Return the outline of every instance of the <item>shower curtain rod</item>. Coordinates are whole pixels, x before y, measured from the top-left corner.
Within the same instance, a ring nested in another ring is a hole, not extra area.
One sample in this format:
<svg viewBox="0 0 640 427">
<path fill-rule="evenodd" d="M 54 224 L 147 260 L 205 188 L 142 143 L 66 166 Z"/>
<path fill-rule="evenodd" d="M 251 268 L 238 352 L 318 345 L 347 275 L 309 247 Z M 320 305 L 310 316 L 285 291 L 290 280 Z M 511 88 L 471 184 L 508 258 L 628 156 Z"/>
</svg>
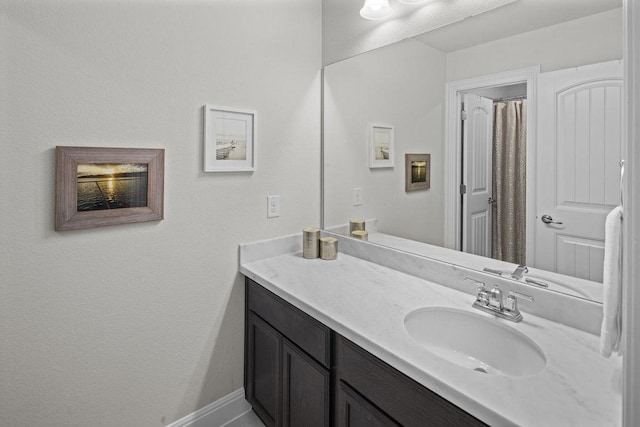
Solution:
<svg viewBox="0 0 640 427">
<path fill-rule="evenodd" d="M 525 95 L 518 95 L 520 96 L 516 96 L 500 98 L 493 99 L 493 102 L 497 102 L 513 100 L 525 99 L 528 97 Z"/>
</svg>

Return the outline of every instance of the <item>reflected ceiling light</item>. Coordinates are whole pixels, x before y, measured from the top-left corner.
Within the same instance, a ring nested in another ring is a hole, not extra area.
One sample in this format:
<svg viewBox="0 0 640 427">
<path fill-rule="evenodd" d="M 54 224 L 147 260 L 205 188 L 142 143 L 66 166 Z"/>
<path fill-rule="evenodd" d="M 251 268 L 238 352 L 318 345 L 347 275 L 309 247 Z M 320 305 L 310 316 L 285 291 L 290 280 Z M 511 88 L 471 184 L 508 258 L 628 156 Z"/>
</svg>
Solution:
<svg viewBox="0 0 640 427">
<path fill-rule="evenodd" d="M 383 19 L 391 15 L 393 11 L 389 4 L 389 0 L 365 0 L 364 7 L 360 10 L 360 14 L 364 19 L 374 20 Z"/>
<path fill-rule="evenodd" d="M 400 3 L 402 3 L 410 5 L 414 5 L 422 3 L 423 3 L 427 0 L 399 0 Z"/>
</svg>

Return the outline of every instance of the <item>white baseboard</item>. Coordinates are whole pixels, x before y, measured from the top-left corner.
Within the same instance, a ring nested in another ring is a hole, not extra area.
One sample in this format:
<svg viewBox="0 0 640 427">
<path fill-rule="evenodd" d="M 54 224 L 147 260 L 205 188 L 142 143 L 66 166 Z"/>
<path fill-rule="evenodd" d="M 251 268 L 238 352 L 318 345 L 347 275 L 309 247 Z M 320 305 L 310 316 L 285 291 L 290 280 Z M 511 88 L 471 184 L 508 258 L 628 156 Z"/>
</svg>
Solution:
<svg viewBox="0 0 640 427">
<path fill-rule="evenodd" d="M 244 387 L 233 392 L 206 406 L 170 424 L 166 427 L 220 427 L 250 411 L 251 407 L 244 397 Z"/>
</svg>

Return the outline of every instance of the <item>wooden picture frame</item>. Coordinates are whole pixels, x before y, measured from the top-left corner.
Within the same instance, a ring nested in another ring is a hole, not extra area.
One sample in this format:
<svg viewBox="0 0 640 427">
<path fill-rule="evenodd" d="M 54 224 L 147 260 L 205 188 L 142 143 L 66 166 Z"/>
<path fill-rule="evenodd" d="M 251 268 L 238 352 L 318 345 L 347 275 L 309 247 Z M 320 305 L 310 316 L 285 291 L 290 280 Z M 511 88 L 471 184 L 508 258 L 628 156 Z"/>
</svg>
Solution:
<svg viewBox="0 0 640 427">
<path fill-rule="evenodd" d="M 430 154 L 405 154 L 405 192 L 421 190 L 426 190 L 430 188 Z"/>
<path fill-rule="evenodd" d="M 256 170 L 256 154 L 257 140 L 256 136 L 257 112 L 253 110 L 224 107 L 218 107 L 211 105 L 204 105 L 204 163 L 203 167 L 205 172 L 243 172 Z"/>
<path fill-rule="evenodd" d="M 369 168 L 392 168 L 394 165 L 394 152 L 395 148 L 394 133 L 394 127 L 389 125 L 375 124 L 369 124 L 368 137 Z"/>
<path fill-rule="evenodd" d="M 55 230 L 58 231 L 148 221 L 163 220 L 164 166 L 164 149 L 80 147 L 57 146 L 56 151 L 56 183 Z"/>
</svg>

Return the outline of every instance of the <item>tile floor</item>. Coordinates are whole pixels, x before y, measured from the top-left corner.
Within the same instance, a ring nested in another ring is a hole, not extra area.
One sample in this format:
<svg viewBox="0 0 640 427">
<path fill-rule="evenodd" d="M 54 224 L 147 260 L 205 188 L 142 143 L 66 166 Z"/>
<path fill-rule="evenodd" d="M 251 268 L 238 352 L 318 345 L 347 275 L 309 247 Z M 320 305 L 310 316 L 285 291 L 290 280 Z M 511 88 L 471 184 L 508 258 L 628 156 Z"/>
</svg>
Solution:
<svg viewBox="0 0 640 427">
<path fill-rule="evenodd" d="M 264 427 L 264 425 L 253 411 L 250 411 L 240 417 L 233 420 L 225 424 L 221 427 Z"/>
</svg>

